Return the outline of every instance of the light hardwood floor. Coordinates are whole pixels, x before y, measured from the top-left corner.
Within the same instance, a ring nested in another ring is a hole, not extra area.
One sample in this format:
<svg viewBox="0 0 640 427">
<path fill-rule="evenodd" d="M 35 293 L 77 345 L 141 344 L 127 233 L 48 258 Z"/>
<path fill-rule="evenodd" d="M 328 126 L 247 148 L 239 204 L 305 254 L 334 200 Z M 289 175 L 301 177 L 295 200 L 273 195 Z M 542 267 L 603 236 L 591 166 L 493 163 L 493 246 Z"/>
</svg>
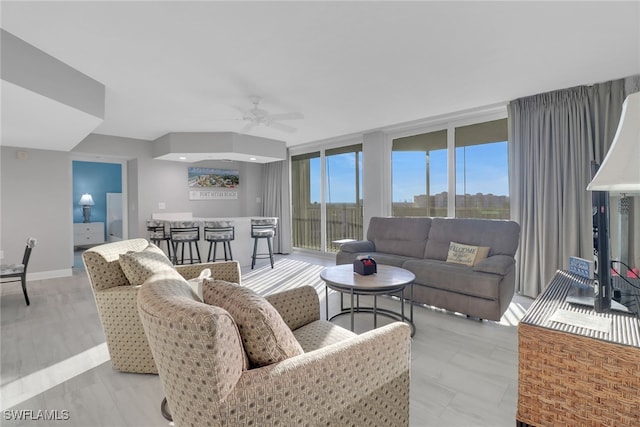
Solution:
<svg viewBox="0 0 640 427">
<path fill-rule="evenodd" d="M 165 426 L 170 424 L 160 415 L 160 403 L 164 395 L 157 375 L 120 373 L 112 369 L 89 283 L 83 268 L 74 268 L 73 277 L 29 282 L 28 287 L 32 306 L 25 305 L 19 284 L 3 285 L 1 289 L 0 312 L 1 325 L 0 406 L 0 425 L 5 426 Z M 531 303 L 530 299 L 517 295 L 501 322 L 478 321 L 432 308 L 416 307 L 414 311 L 417 331 L 412 341 L 411 396 L 411 426 L 465 426 L 510 427 L 514 426 L 517 397 L 517 323 Z M 321 265 L 334 265 L 334 258 L 297 253 L 286 257 Z M 371 315 L 362 314 L 356 318 L 356 332 L 372 327 Z M 338 308 L 338 295 L 334 294 L 329 297 L 332 312 Z M 382 298 L 381 306 L 397 306 L 398 301 Z M 348 315 L 335 320 L 347 327 Z M 59 420 L 48 421 L 43 418 L 52 417 Z"/>
</svg>

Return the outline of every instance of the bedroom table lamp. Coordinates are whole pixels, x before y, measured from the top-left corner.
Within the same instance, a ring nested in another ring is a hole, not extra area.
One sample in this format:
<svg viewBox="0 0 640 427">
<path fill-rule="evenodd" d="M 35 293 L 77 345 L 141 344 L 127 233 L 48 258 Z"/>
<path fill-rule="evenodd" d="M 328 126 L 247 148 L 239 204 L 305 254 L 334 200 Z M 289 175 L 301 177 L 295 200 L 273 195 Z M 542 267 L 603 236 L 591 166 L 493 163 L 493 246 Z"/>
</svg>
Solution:
<svg viewBox="0 0 640 427">
<path fill-rule="evenodd" d="M 84 194 L 83 194 L 78 204 L 82 206 L 84 221 L 82 222 L 86 223 L 90 223 L 91 207 L 95 204 L 92 197 L 90 193 L 86 193 Z"/>
</svg>

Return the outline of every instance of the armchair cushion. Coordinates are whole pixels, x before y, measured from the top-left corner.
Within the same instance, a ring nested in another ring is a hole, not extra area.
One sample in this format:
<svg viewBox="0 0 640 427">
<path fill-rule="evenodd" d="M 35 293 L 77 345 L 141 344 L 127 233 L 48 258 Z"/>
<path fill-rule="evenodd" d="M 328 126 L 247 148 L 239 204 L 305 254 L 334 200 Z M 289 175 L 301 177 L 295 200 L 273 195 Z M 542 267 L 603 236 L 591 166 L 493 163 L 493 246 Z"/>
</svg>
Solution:
<svg viewBox="0 0 640 427">
<path fill-rule="evenodd" d="M 120 266 L 123 272 L 132 286 L 137 286 L 141 285 L 150 277 L 157 272 L 168 270 L 175 270 L 174 266 L 161 249 L 151 243 L 142 251 L 132 251 L 120 254 L 119 259 Z"/>
<path fill-rule="evenodd" d="M 252 290 L 233 283 L 216 280 L 206 280 L 203 284 L 203 301 L 207 304 L 218 306 L 229 312 L 238 326 L 244 347 L 252 366 L 259 367 L 273 364 L 304 353 L 302 348 L 291 331 L 278 312 L 266 299 Z"/>
<path fill-rule="evenodd" d="M 312 286 L 305 285 L 300 287 L 282 291 L 264 297 L 278 312 L 288 327 L 293 331 L 315 321 L 320 319 L 320 310 L 318 294 Z"/>
</svg>

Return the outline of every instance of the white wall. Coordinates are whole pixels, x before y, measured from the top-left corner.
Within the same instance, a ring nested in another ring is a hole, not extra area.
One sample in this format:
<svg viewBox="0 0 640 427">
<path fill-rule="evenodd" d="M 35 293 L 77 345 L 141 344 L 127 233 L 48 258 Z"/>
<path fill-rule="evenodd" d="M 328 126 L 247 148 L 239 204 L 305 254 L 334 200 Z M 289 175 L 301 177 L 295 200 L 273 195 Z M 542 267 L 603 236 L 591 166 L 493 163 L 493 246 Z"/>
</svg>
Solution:
<svg viewBox="0 0 640 427">
<path fill-rule="evenodd" d="M 1 166 L 0 171 L 0 245 L 4 253 L 3 263 L 16 263 L 21 261 L 27 237 L 36 237 L 38 241 L 29 264 L 28 275 L 30 279 L 70 276 L 73 263 L 72 242 L 72 187 L 70 154 L 66 152 L 17 148 L 13 147 L 0 147 Z M 26 158 L 18 159 L 17 152 L 26 153 Z"/>
</svg>

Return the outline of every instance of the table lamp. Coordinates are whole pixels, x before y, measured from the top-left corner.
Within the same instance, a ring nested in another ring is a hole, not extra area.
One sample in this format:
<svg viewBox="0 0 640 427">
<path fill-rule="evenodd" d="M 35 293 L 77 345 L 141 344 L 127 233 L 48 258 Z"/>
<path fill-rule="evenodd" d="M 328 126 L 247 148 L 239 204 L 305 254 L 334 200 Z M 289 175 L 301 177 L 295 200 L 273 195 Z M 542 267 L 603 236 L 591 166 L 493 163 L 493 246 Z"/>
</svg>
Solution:
<svg viewBox="0 0 640 427">
<path fill-rule="evenodd" d="M 87 193 L 83 194 L 79 202 L 79 203 L 82 207 L 84 220 L 83 222 L 85 223 L 89 223 L 90 221 L 91 207 L 95 204 L 92 197 L 90 193 Z"/>
</svg>

